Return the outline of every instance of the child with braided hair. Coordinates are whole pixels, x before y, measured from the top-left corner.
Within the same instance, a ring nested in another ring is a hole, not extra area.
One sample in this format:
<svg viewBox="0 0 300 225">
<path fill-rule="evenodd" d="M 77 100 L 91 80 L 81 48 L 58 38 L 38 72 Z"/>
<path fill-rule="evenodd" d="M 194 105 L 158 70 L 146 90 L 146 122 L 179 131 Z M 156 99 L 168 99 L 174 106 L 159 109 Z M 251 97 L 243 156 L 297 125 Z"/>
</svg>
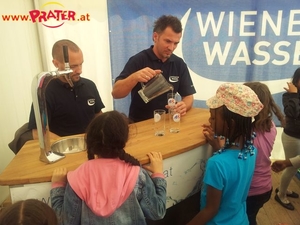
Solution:
<svg viewBox="0 0 300 225">
<path fill-rule="evenodd" d="M 252 118 L 260 112 L 263 106 L 257 96 L 252 89 L 242 84 L 224 83 L 218 89 L 215 96 L 207 100 L 206 103 L 210 110 L 209 125 L 203 125 L 203 133 L 209 143 L 215 151 L 213 156 L 208 159 L 203 180 L 203 186 L 201 190 L 201 202 L 200 211 L 187 225 L 211 225 L 215 224 L 224 225 L 248 225 L 249 223 L 246 212 L 246 200 L 254 170 L 257 150 L 253 144 L 253 140 L 256 135 L 252 131 Z"/>
<path fill-rule="evenodd" d="M 141 225 L 146 224 L 145 218 L 153 220 L 162 219 L 166 212 L 166 181 L 163 174 L 163 167 L 162 156 L 160 152 L 150 152 L 148 155 L 150 159 L 150 164 L 141 168 L 139 161 L 124 151 L 125 145 L 128 139 L 129 133 L 128 119 L 122 114 L 116 111 L 109 111 L 95 117 L 87 128 L 86 138 L 88 161 L 84 163 L 74 171 L 67 172 L 66 168 L 59 168 L 54 171 L 52 179 L 52 187 L 50 195 L 52 207 L 57 214 L 60 224 L 84 225 L 87 224 L 116 224 Z M 151 177 L 148 173 L 147 170 L 151 172 Z"/>
</svg>

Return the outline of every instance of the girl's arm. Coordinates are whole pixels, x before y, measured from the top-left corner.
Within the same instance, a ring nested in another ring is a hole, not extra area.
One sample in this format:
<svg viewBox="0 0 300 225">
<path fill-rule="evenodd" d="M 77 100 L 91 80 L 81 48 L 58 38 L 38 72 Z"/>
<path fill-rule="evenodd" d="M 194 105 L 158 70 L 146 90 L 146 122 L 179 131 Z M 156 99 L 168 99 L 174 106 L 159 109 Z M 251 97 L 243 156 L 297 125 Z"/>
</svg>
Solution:
<svg viewBox="0 0 300 225">
<path fill-rule="evenodd" d="M 154 220 L 158 220 L 164 218 L 166 211 L 166 189 L 167 183 L 164 177 L 163 172 L 163 160 L 162 156 L 160 152 L 151 152 L 147 154 L 150 160 L 150 165 L 144 165 L 139 176 L 139 194 L 140 204 L 144 214 L 146 218 Z M 146 169 L 152 173 L 151 178 Z"/>
<path fill-rule="evenodd" d="M 204 225 L 214 217 L 218 212 L 221 201 L 222 193 L 223 192 L 209 185 L 207 187 L 207 198 L 206 203 L 207 201 L 205 208 L 204 208 L 186 225 Z"/>
<path fill-rule="evenodd" d="M 58 218 L 59 224 L 64 225 L 64 224 L 81 225 L 81 208 L 82 202 L 80 198 L 75 193 L 67 182 L 67 172 L 66 168 L 58 168 L 54 170 L 52 178 L 52 188 L 50 192 L 51 206 L 55 212 Z"/>
</svg>

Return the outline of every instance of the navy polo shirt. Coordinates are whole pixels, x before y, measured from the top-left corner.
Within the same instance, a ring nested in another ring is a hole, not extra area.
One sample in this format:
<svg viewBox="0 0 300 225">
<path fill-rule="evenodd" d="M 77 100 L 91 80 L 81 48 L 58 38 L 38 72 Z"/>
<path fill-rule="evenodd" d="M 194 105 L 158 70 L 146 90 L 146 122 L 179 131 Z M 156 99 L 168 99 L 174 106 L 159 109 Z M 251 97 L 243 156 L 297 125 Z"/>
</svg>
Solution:
<svg viewBox="0 0 300 225">
<path fill-rule="evenodd" d="M 144 50 L 133 56 L 129 59 L 120 75 L 116 78 L 116 82 L 119 80 L 126 78 L 133 73 L 146 67 L 153 69 L 159 69 L 163 71 L 162 73 L 166 80 L 174 86 L 174 93 L 178 92 L 182 97 L 194 94 L 196 92 L 186 64 L 181 58 L 173 54 L 172 54 L 170 58 L 164 62 L 163 62 L 155 55 L 151 46 L 149 49 Z M 161 95 L 153 99 L 147 103 L 144 102 L 138 93 L 138 92 L 142 87 L 139 82 L 131 91 L 131 102 L 129 110 L 129 115 L 130 119 L 136 122 L 148 119 L 153 117 L 153 111 L 156 109 L 165 109 L 165 105 L 167 104 L 167 93 Z"/>
<path fill-rule="evenodd" d="M 79 81 L 74 84 L 74 87 L 70 87 L 69 84 L 63 82 L 58 79 L 54 79 L 50 81 L 47 87 L 45 95 L 46 95 L 47 110 L 48 116 L 48 122 L 50 131 L 60 136 L 65 136 L 83 133 L 85 133 L 87 126 L 94 117 L 96 113 L 99 113 L 101 109 L 105 107 L 101 99 L 95 84 L 90 80 L 81 77 Z M 36 124 L 33 107 L 32 105 L 31 109 L 28 128 L 31 129 L 36 129 Z"/>
</svg>

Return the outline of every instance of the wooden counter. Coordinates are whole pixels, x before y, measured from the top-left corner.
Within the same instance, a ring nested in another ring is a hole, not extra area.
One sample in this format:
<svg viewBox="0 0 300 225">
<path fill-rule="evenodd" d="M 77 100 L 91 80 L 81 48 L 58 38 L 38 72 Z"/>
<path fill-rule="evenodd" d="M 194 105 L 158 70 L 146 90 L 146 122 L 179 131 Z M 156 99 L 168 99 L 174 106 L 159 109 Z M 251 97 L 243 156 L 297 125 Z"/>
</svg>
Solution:
<svg viewBox="0 0 300 225">
<path fill-rule="evenodd" d="M 130 137 L 125 149 L 129 153 L 138 159 L 143 164 L 149 163 L 149 159 L 145 154 L 151 151 L 160 151 L 165 159 L 182 153 L 196 148 L 206 143 L 205 139 L 202 133 L 202 124 L 208 123 L 209 111 L 205 109 L 193 108 L 185 116 L 181 118 L 181 125 L 180 132 L 175 134 L 168 131 L 168 121 L 166 121 L 166 135 L 161 137 L 154 136 L 153 119 L 151 119 L 130 125 Z M 74 170 L 87 159 L 86 151 L 72 154 L 66 154 L 66 158 L 52 164 L 46 164 L 40 161 L 39 160 L 40 149 L 39 148 L 39 142 L 36 140 L 32 140 L 27 142 L 0 175 L 0 185 L 7 185 L 11 186 L 16 185 L 38 183 L 51 181 L 51 178 L 54 168 L 61 167 L 65 167 L 69 170 Z M 58 139 L 51 141 L 52 143 L 60 139 Z"/>
</svg>

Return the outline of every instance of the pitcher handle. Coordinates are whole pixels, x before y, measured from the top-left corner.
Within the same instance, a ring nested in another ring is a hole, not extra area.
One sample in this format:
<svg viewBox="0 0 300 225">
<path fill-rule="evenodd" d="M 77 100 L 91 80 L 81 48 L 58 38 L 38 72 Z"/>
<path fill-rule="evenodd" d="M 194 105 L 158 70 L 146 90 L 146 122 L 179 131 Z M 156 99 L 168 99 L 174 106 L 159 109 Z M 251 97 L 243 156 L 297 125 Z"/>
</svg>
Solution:
<svg viewBox="0 0 300 225">
<path fill-rule="evenodd" d="M 144 89 L 146 85 L 142 82 L 140 82 L 142 87 L 142 89 Z M 153 76 L 151 80 L 157 76 L 161 75 L 163 74 L 156 74 L 154 77 Z"/>
</svg>

